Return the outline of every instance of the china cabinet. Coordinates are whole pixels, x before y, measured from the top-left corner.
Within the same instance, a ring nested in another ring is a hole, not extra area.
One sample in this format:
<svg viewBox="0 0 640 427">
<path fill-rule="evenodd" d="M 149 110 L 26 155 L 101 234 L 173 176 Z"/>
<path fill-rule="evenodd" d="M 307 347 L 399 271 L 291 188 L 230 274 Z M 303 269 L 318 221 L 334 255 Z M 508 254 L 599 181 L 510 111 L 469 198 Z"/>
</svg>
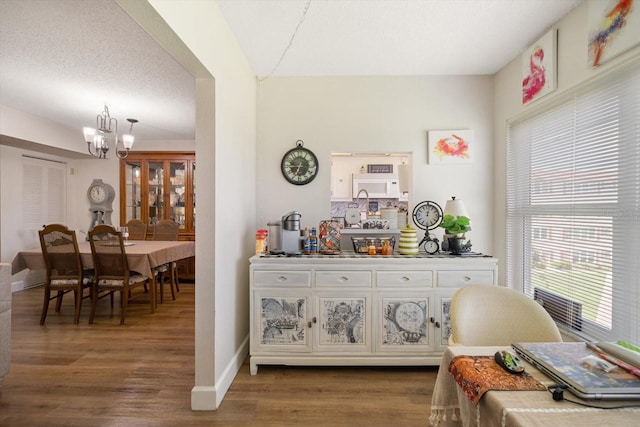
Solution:
<svg viewBox="0 0 640 427">
<path fill-rule="evenodd" d="M 451 256 L 385 257 L 350 256 L 334 257 L 321 255 L 307 258 L 255 257 L 250 258 L 250 337 L 251 373 L 255 375 L 260 364 L 308 365 L 438 365 L 447 345 L 450 332 L 449 310 L 451 298 L 457 289 L 468 285 L 485 284 L 497 285 L 497 259 L 487 256 L 468 258 Z"/>
<path fill-rule="evenodd" d="M 137 152 L 129 154 L 127 158 L 120 160 L 120 224 L 125 224 L 132 219 L 140 219 L 148 225 L 147 238 L 151 239 L 153 235 L 153 227 L 159 220 L 168 219 L 180 223 L 179 240 L 195 240 L 196 213 L 195 204 L 195 154 L 191 152 Z M 181 278 L 192 278 L 194 274 L 194 261 L 182 261 L 179 266 L 179 274 Z"/>
</svg>

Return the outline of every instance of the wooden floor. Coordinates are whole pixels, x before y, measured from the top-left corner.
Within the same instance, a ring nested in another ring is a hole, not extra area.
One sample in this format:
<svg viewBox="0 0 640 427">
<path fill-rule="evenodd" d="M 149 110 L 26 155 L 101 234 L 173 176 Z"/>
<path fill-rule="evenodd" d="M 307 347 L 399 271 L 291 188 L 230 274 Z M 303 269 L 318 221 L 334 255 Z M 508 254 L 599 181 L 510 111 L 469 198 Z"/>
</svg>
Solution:
<svg viewBox="0 0 640 427">
<path fill-rule="evenodd" d="M 45 327 L 39 325 L 42 287 L 13 293 L 12 316 L 12 356 L 11 371 L 0 385 L 0 427 L 23 426 L 111 426 L 284 426 L 391 426 L 395 427 L 428 426 L 431 395 L 437 370 L 433 367 L 399 368 L 342 368 L 261 366 L 258 375 L 250 376 L 248 361 L 245 362 L 217 411 L 190 411 L 190 392 L 194 384 L 194 284 L 181 284 L 177 300 L 166 299 L 154 315 L 150 314 L 147 297 L 143 294 L 139 303 L 132 305 L 124 326 L 119 326 L 119 308 L 112 312 L 107 298 L 100 302 L 94 325 L 87 325 L 89 306 L 83 307 L 80 325 L 73 325 L 72 297 L 67 296 L 61 312 L 56 314 L 52 303 Z"/>
</svg>

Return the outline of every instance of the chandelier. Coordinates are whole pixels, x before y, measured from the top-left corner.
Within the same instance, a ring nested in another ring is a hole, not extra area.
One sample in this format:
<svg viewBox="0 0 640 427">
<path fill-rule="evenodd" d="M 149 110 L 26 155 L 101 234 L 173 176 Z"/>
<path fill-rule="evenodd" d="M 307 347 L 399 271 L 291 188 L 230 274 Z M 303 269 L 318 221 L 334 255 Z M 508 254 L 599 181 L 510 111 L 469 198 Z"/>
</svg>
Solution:
<svg viewBox="0 0 640 427">
<path fill-rule="evenodd" d="M 133 125 L 139 121 L 137 119 L 127 118 L 127 120 L 130 124 L 130 129 L 128 134 L 122 135 L 122 143 L 125 150 L 123 155 L 118 150 L 118 124 L 117 119 L 110 117 L 109 110 L 106 104 L 102 113 L 96 116 L 96 128 L 86 127 L 83 128 L 84 137 L 88 147 L 88 152 L 93 156 L 97 158 L 106 159 L 106 155 L 109 150 L 110 143 L 113 143 L 117 157 L 122 159 L 127 157 L 135 139 L 132 133 Z"/>
</svg>

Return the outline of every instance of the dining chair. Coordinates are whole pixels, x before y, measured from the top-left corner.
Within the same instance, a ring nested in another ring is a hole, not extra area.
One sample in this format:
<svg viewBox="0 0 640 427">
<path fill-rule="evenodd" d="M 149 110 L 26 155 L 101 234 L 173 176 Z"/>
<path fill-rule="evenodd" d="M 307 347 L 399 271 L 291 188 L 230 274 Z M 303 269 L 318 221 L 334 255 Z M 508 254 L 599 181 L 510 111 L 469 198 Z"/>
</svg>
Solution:
<svg viewBox="0 0 640 427">
<path fill-rule="evenodd" d="M 55 311 L 60 312 L 64 294 L 74 292 L 75 311 L 74 323 L 78 325 L 83 299 L 91 295 L 85 295 L 85 289 L 90 291 L 93 278 L 93 272 L 83 268 L 75 231 L 61 224 L 50 224 L 38 231 L 40 243 L 45 263 L 46 274 L 44 288 L 44 301 L 39 324 L 44 325 L 48 311 L 49 304 L 52 299 L 56 299 Z M 50 295 L 55 292 L 54 296 Z"/>
<path fill-rule="evenodd" d="M 164 293 L 163 288 L 165 273 L 169 274 L 170 287 L 172 299 L 175 300 L 175 293 L 179 291 L 179 285 L 177 271 L 177 261 L 157 266 L 158 276 L 158 282 L 160 286 L 160 302 L 163 303 L 163 297 Z M 161 220 L 154 226 L 153 235 L 153 240 L 160 241 L 177 241 L 180 227 L 180 224 L 171 220 Z"/>
<path fill-rule="evenodd" d="M 450 314 L 452 334 L 449 339 L 449 345 L 482 346 L 509 346 L 516 342 L 561 342 L 562 338 L 559 330 L 553 319 L 539 303 L 521 293 L 509 288 L 491 285 L 470 285 L 456 291 L 452 298 L 450 308 Z"/>
<path fill-rule="evenodd" d="M 92 306 L 89 320 L 89 324 L 93 324 L 99 292 L 105 291 L 112 292 L 120 292 L 121 298 L 121 312 L 120 325 L 124 324 L 131 293 L 134 288 L 144 286 L 150 283 L 151 278 L 134 271 L 130 271 L 121 231 L 117 231 L 110 225 L 101 224 L 96 226 L 89 233 L 89 239 L 95 271 L 95 278 L 92 291 Z M 155 293 L 151 287 L 150 309 L 151 313 L 155 313 Z"/>
<path fill-rule="evenodd" d="M 147 224 L 142 221 L 138 219 L 131 219 L 125 224 L 128 229 L 129 233 L 129 240 L 146 240 Z"/>
</svg>

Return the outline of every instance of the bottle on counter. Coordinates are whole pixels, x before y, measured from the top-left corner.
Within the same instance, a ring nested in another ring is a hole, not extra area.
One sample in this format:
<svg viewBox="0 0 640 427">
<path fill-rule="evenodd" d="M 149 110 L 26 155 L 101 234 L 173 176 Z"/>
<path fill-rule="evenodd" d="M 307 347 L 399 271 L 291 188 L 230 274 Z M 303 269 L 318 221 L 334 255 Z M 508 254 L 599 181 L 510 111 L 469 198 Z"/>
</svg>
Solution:
<svg viewBox="0 0 640 427">
<path fill-rule="evenodd" d="M 367 251 L 368 255 L 375 255 L 377 254 L 377 250 L 375 242 L 375 240 L 371 239 L 370 239 L 367 244 Z"/>
<path fill-rule="evenodd" d="M 389 240 L 385 239 L 384 241 L 383 239 L 382 254 L 383 255 L 392 255 L 393 253 L 393 248 L 390 244 Z"/>
<path fill-rule="evenodd" d="M 318 244 L 317 231 L 315 227 L 314 226 L 311 230 L 310 241 L 310 253 L 315 255 L 318 251 Z"/>
<path fill-rule="evenodd" d="M 303 237 L 303 253 L 307 255 L 311 253 L 311 239 L 310 232 L 308 227 L 305 227 Z"/>
<path fill-rule="evenodd" d="M 258 256 L 266 255 L 268 250 L 267 245 L 267 241 L 268 231 L 265 229 L 261 229 L 256 232 L 255 255 Z"/>
</svg>

